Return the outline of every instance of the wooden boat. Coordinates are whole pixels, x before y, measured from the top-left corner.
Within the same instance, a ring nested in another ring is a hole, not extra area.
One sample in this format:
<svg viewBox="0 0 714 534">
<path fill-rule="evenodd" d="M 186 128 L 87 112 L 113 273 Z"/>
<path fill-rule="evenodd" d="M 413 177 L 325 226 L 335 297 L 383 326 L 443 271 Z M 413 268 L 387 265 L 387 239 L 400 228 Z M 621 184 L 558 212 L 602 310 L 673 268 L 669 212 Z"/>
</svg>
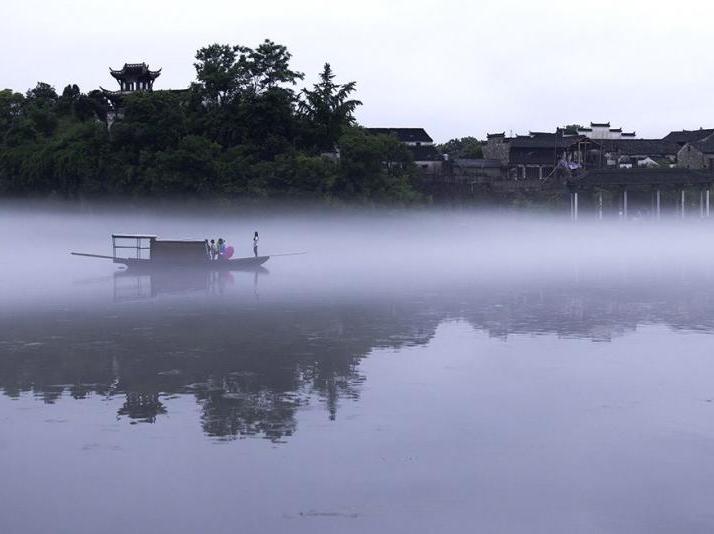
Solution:
<svg viewBox="0 0 714 534">
<path fill-rule="evenodd" d="M 72 255 L 113 260 L 113 263 L 121 264 L 133 270 L 170 269 L 176 268 L 221 271 L 252 270 L 258 268 L 268 260 L 271 256 L 263 256 L 236 258 L 227 258 L 211 259 L 209 240 L 159 240 L 157 235 L 139 234 L 112 234 L 112 244 L 113 252 L 112 256 L 95 254 L 72 252 Z M 133 250 L 132 257 L 124 257 L 121 253 L 125 250 Z"/>
</svg>

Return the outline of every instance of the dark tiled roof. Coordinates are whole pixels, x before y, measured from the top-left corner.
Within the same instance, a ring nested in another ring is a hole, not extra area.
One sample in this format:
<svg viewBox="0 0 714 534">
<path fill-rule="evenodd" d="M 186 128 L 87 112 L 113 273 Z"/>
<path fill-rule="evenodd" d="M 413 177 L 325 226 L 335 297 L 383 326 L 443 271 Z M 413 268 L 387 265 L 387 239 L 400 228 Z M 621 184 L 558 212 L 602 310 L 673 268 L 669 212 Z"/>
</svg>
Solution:
<svg viewBox="0 0 714 534">
<path fill-rule="evenodd" d="M 503 133 L 495 133 L 491 134 L 487 133 L 487 139 L 496 138 L 505 138 L 505 132 L 501 132 Z"/>
<path fill-rule="evenodd" d="M 556 134 L 560 135 L 569 136 L 578 135 L 578 130 L 577 130 L 573 128 L 564 128 L 560 127 L 556 129 Z"/>
<path fill-rule="evenodd" d="M 428 146 L 409 146 L 407 147 L 413 155 L 414 161 L 440 161 L 443 159 L 441 155 L 434 146 L 426 145 Z"/>
<path fill-rule="evenodd" d="M 711 135 L 701 141 L 697 141 L 690 143 L 703 153 L 708 154 L 714 153 L 714 135 Z"/>
<path fill-rule="evenodd" d="M 509 156 L 509 164 L 514 165 L 550 165 L 554 166 L 561 157 L 564 151 L 563 147 L 551 147 L 549 148 L 531 148 L 511 149 Z"/>
<path fill-rule="evenodd" d="M 602 140 L 602 147 L 605 152 L 611 151 L 626 155 L 650 155 L 655 156 L 672 155 L 676 155 L 680 147 L 675 143 L 658 139 L 613 139 L 611 140 Z"/>
<path fill-rule="evenodd" d="M 663 140 L 675 143 L 682 145 L 689 142 L 699 141 L 713 134 L 714 134 L 714 129 L 701 129 L 697 130 L 689 130 L 673 131 L 663 138 Z"/>
<path fill-rule="evenodd" d="M 145 62 L 131 64 L 125 63 L 121 70 L 110 69 L 110 74 L 117 79 L 119 79 L 127 75 L 144 75 L 154 79 L 160 75 L 161 69 L 154 71 L 150 70 L 148 65 Z"/>
<path fill-rule="evenodd" d="M 615 133 L 622 132 L 622 128 L 610 128 L 610 130 L 608 131 Z"/>
<path fill-rule="evenodd" d="M 591 122 L 590 125 L 592 127 L 610 127 L 610 122 L 604 123 L 597 123 Z"/>
<path fill-rule="evenodd" d="M 518 136 L 507 140 L 512 148 L 563 148 L 572 146 L 582 140 L 593 142 L 584 136 L 566 136 L 556 133 L 537 133 L 529 136 Z"/>
<path fill-rule="evenodd" d="M 433 143 L 433 139 L 429 136 L 423 128 L 364 128 L 368 133 L 376 135 L 395 135 L 402 143 L 411 142 Z"/>
</svg>

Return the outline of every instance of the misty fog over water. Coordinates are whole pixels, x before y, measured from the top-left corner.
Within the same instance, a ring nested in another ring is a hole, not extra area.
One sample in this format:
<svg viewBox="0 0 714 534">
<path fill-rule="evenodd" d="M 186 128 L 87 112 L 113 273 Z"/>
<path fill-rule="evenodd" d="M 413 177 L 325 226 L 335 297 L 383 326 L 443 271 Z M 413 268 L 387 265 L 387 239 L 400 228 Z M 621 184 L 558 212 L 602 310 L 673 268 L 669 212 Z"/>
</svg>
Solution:
<svg viewBox="0 0 714 534">
<path fill-rule="evenodd" d="M 714 496 L 714 393 L 712 347 L 714 324 L 714 221 L 697 219 L 570 221 L 567 217 L 463 210 L 303 210 L 84 208 L 5 205 L 0 209 L 0 445 L 0 532 L 49 532 L 60 523 L 70 532 L 428 532 L 451 531 L 516 532 L 673 532 L 709 532 L 714 526 L 709 504 Z M 252 255 L 252 232 L 260 231 L 260 254 L 306 253 L 272 257 L 261 270 L 229 273 L 172 272 L 132 273 L 104 260 L 69 256 L 70 251 L 111 254 L 111 233 L 151 233 L 163 238 L 224 238 L 243 256 Z"/>
</svg>

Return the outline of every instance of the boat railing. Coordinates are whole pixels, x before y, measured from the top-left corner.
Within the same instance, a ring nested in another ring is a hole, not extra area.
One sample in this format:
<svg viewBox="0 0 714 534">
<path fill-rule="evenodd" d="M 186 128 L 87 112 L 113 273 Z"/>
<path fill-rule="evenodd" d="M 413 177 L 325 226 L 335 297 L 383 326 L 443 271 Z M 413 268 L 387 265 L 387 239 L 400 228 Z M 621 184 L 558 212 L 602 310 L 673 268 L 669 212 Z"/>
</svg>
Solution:
<svg viewBox="0 0 714 534">
<path fill-rule="evenodd" d="M 157 237 L 156 235 L 142 234 L 112 234 L 113 259 L 124 259 L 128 256 L 119 255 L 120 251 L 126 249 L 135 251 L 132 253 L 136 259 L 150 259 L 151 244 Z M 150 252 L 144 253 L 141 251 L 148 251 Z"/>
</svg>

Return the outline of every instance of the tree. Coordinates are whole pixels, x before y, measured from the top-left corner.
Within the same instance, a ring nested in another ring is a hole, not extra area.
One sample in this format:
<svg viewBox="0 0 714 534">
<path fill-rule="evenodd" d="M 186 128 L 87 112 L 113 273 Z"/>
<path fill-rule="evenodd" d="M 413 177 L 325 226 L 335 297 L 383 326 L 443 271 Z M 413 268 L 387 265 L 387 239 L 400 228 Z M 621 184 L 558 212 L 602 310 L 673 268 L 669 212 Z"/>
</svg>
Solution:
<svg viewBox="0 0 714 534">
<path fill-rule="evenodd" d="M 180 138 L 185 135 L 187 130 L 185 113 L 182 107 L 181 97 L 171 92 L 140 92 L 127 96 L 124 100 L 124 119 L 112 127 L 112 132 L 115 145 L 138 151 L 147 149 L 158 150 L 176 146 Z"/>
<path fill-rule="evenodd" d="M 58 100 L 58 96 L 54 88 L 49 84 L 42 82 L 38 82 L 35 88 L 27 91 L 26 98 L 34 104 L 41 105 L 52 105 Z"/>
<path fill-rule="evenodd" d="M 575 123 L 571 124 L 569 124 L 564 126 L 562 129 L 568 132 L 575 133 L 579 130 L 583 130 L 583 126 L 579 124 Z"/>
<path fill-rule="evenodd" d="M 414 175 L 414 167 L 411 153 L 396 137 L 388 135 L 372 135 L 359 128 L 349 128 L 339 140 L 341 154 L 339 177 L 335 186 L 335 192 L 343 196 L 370 199 L 387 199 L 414 200 L 417 196 L 412 186 Z"/>
<path fill-rule="evenodd" d="M 79 88 L 76 84 L 68 84 L 63 90 L 62 94 L 59 99 L 61 103 L 67 103 L 71 104 L 77 101 L 81 95 L 81 92 Z"/>
<path fill-rule="evenodd" d="M 277 44 L 267 39 L 254 50 L 246 47 L 236 47 L 241 53 L 238 63 L 240 78 L 249 82 L 249 88 L 255 93 L 260 93 L 274 88 L 281 84 L 295 85 L 297 81 L 304 79 L 304 74 L 290 69 L 290 60 L 292 55 L 284 45 Z"/>
<path fill-rule="evenodd" d="M 455 138 L 448 141 L 448 142 L 438 146 L 437 149 L 441 154 L 447 154 L 450 158 L 479 159 L 483 157 L 482 148 L 482 142 L 473 137 L 465 137 L 461 138 Z"/>
<path fill-rule="evenodd" d="M 354 111 L 361 103 L 353 98 L 356 82 L 337 84 L 330 64 L 326 63 L 316 84 L 299 92 L 294 86 L 305 76 L 290 67 L 291 55 L 286 47 L 267 39 L 254 49 L 240 45 L 212 44 L 195 52 L 196 81 L 188 91 L 138 92 L 122 96 L 110 130 L 106 125 L 109 103 L 103 91 L 94 90 L 85 95 L 75 83 L 65 86 L 59 97 L 53 87 L 41 81 L 24 95 L 8 90 L 0 91 L 0 192 L 24 194 L 59 194 L 68 197 L 97 194 L 236 195 L 305 195 L 342 198 L 408 200 L 417 197 L 413 186 L 416 173 L 409 150 L 394 137 L 369 135 L 355 125 Z M 324 158 L 318 153 L 338 145 L 342 158 Z"/>
<path fill-rule="evenodd" d="M 76 84 L 70 84 L 65 87 L 57 102 L 57 110 L 59 114 L 66 115 L 72 115 L 81 121 L 94 117 L 96 113 L 96 106 L 94 101 L 82 93 Z"/>
<path fill-rule="evenodd" d="M 363 102 L 349 98 L 356 88 L 356 82 L 352 81 L 342 85 L 336 84 L 334 80 L 335 76 L 329 63 L 325 63 L 323 70 L 320 75 L 320 81 L 314 85 L 312 90 L 304 89 L 301 94 L 302 98 L 299 103 L 299 110 L 306 119 L 311 122 L 317 133 L 317 146 L 323 150 L 331 150 L 342 133 L 344 128 L 354 124 L 354 111 Z"/>
<path fill-rule="evenodd" d="M 285 46 L 267 39 L 255 49 L 240 45 L 225 45 L 213 44 L 198 51 L 195 57 L 197 61 L 194 65 L 196 69 L 198 79 L 205 91 L 207 98 L 222 105 L 243 94 L 260 94 L 275 88 L 282 84 L 296 85 L 297 81 L 304 78 L 304 74 L 290 69 L 290 60 L 292 56 Z"/>
<path fill-rule="evenodd" d="M 195 57 L 197 61 L 194 65 L 197 74 L 197 78 L 204 90 L 206 95 L 211 101 L 220 104 L 231 98 L 239 89 L 237 80 L 238 72 L 236 46 L 213 44 L 197 50 Z"/>
<path fill-rule="evenodd" d="M 0 142 L 11 127 L 14 125 L 21 115 L 23 104 L 25 100 L 24 96 L 20 93 L 16 93 L 9 89 L 0 90 Z"/>
<path fill-rule="evenodd" d="M 155 166 L 150 173 L 151 178 L 146 185 L 150 187 L 151 193 L 196 193 L 200 194 L 215 192 L 216 169 L 221 147 L 200 136 L 186 136 L 180 140 L 176 147 L 156 154 Z"/>
</svg>

